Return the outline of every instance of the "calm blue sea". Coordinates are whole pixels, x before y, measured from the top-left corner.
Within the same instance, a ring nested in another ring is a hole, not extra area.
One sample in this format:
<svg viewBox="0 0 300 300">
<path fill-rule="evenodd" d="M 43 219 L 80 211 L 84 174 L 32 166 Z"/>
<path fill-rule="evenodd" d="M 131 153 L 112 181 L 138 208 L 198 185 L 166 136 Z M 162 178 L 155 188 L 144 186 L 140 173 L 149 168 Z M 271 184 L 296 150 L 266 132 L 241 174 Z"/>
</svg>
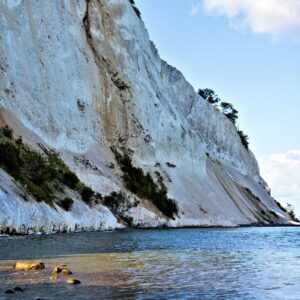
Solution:
<svg viewBox="0 0 300 300">
<path fill-rule="evenodd" d="M 109 232 L 62 234 L 43 236 L 0 237 L 0 299 L 172 299 L 300 299 L 300 228 L 292 227 L 276 227 L 262 228 L 250 227 L 249 228 L 223 229 L 134 230 Z M 80 279 L 82 284 L 78 286 L 67 286 L 62 277 L 54 281 L 50 281 L 51 266 L 57 261 L 65 263 L 74 271 L 74 278 Z M 15 259 L 42 259 L 46 264 L 47 269 L 40 271 L 16 272 L 10 268 Z M 22 287 L 26 291 L 8 295 L 4 292 L 17 286 Z"/>
</svg>

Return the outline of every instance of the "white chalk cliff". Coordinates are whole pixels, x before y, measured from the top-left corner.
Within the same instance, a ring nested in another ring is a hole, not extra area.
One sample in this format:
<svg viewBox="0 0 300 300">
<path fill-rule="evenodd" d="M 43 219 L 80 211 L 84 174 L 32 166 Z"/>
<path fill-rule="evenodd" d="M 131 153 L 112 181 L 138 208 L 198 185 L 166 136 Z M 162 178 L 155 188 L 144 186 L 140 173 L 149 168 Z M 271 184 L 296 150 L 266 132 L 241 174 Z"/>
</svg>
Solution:
<svg viewBox="0 0 300 300">
<path fill-rule="evenodd" d="M 179 213 L 175 220 L 166 218 L 149 201 L 141 199 L 140 204 L 127 212 L 133 219 L 133 224 L 144 227 L 167 226 L 232 226 L 252 224 L 282 224 L 291 222 L 290 217 L 280 209 L 270 195 L 266 184 L 261 177 L 254 155 L 243 146 L 235 127 L 221 112 L 199 96 L 179 71 L 161 59 L 154 45 L 150 40 L 143 22 L 136 14 L 128 0 L 61 0 L 45 1 L 23 0 L 0 0 L 0 125 L 8 124 L 25 142 L 33 147 L 40 143 L 59 151 L 63 159 L 85 184 L 104 195 L 123 188 L 121 174 L 110 147 L 129 152 L 134 165 L 150 172 L 154 179 L 157 171 L 163 175 L 169 197 L 178 201 Z M 21 197 L 16 182 L 2 169 L 0 175 L 0 229 L 11 228 L 18 232 L 49 232 L 65 230 L 113 229 L 123 226 L 107 208 L 100 204 L 90 207 L 76 198 L 70 213 L 33 200 L 25 202 Z M 110 168 L 112 162 L 116 167 Z M 169 167 L 167 162 L 175 166 Z"/>
</svg>

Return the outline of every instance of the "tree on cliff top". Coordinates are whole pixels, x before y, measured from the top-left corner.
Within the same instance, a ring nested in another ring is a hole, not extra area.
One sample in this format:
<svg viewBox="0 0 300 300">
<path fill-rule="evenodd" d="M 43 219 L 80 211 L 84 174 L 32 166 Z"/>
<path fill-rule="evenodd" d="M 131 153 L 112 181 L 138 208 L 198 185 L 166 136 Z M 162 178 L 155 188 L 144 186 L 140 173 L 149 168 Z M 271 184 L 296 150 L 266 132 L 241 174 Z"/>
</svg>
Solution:
<svg viewBox="0 0 300 300">
<path fill-rule="evenodd" d="M 232 104 L 228 102 L 223 102 L 216 94 L 213 90 L 206 88 L 204 89 L 199 89 L 198 91 L 198 95 L 200 96 L 208 102 L 212 104 L 222 111 L 223 114 L 236 126 L 236 125 L 238 118 L 238 111 L 234 108 Z M 240 138 L 242 143 L 247 150 L 249 149 L 249 138 L 241 129 L 240 131 L 237 127 L 237 132 Z"/>
<path fill-rule="evenodd" d="M 198 92 L 199 95 L 210 103 L 213 104 L 218 104 L 220 101 L 219 97 L 217 96 L 213 90 L 206 88 L 204 89 L 199 89 Z"/>
<path fill-rule="evenodd" d="M 141 13 L 139 9 L 138 9 L 134 0 L 129 0 L 136 14 L 140 19 L 141 17 Z"/>
<path fill-rule="evenodd" d="M 234 108 L 232 104 L 227 102 L 221 102 L 221 104 L 220 105 L 223 113 L 235 126 L 238 119 L 238 111 Z"/>
</svg>

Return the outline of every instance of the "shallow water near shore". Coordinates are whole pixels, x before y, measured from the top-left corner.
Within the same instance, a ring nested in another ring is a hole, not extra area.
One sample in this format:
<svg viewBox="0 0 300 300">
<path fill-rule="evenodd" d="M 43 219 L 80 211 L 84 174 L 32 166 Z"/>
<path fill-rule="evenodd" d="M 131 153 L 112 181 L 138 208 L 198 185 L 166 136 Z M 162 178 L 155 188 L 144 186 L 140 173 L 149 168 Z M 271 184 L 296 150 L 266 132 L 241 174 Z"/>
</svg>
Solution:
<svg viewBox="0 0 300 300">
<path fill-rule="evenodd" d="M 105 232 L 62 234 L 38 236 L 0 237 L 0 299 L 154 299 L 300 299 L 300 228 L 290 227 L 280 227 L 260 228 L 252 227 L 250 228 L 222 229 L 136 230 Z M 51 270 L 56 262 L 65 263 L 74 273 L 74 277 L 83 283 L 77 286 L 68 286 L 65 282 L 66 277 L 59 276 L 56 280 L 50 280 Z M 45 263 L 46 269 L 38 271 L 14 271 L 11 266 L 18 260 L 39 259 Z M 26 291 L 9 295 L 4 292 L 18 286 Z"/>
</svg>

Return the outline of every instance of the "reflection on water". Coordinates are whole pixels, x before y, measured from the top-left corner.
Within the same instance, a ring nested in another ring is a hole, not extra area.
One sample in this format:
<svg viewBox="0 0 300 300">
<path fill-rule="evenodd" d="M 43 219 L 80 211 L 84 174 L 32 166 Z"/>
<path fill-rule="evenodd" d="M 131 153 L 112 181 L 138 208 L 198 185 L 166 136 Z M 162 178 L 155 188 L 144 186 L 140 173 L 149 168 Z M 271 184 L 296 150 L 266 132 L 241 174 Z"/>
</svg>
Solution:
<svg viewBox="0 0 300 300">
<path fill-rule="evenodd" d="M 0 238 L 0 299 L 34 299 L 38 297 L 45 299 L 300 299 L 300 228 L 242 228 L 238 229 L 204 229 L 158 230 L 70 234 L 28 237 Z M 81 286 L 67 286 L 64 282 L 65 278 L 59 277 L 55 280 L 50 281 L 51 269 L 56 262 L 67 264 L 74 273 L 74 278 L 81 279 Z M 11 267 L 17 259 L 42 259 L 46 266 L 46 270 L 29 272 L 16 272 Z M 5 291 L 16 286 L 24 287 L 25 292 L 6 296 Z"/>
</svg>

